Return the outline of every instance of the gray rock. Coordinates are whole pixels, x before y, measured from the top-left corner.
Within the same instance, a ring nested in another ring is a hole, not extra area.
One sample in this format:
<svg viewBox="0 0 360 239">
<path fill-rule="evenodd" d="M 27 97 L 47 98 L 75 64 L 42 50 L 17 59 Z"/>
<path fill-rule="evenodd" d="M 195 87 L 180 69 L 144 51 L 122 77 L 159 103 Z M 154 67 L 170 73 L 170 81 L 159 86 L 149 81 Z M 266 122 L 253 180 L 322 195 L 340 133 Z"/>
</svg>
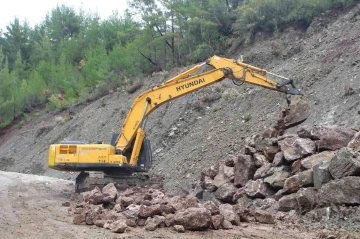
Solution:
<svg viewBox="0 0 360 239">
<path fill-rule="evenodd" d="M 344 147 L 344 148 L 340 149 L 330 161 L 329 170 L 333 178 L 335 178 L 335 179 L 344 177 L 349 176 L 360 175 L 360 153 L 354 152 Z"/>
<path fill-rule="evenodd" d="M 276 172 L 270 176 L 266 177 L 264 180 L 264 182 L 270 185 L 271 187 L 276 189 L 280 189 L 284 187 L 284 183 L 286 179 L 290 176 L 290 172 L 286 171 L 280 171 Z"/>
<path fill-rule="evenodd" d="M 320 189 L 322 185 L 332 180 L 333 178 L 330 173 L 329 170 L 330 161 L 324 161 L 314 166 L 313 169 L 313 174 L 314 186 L 316 189 Z"/>
</svg>

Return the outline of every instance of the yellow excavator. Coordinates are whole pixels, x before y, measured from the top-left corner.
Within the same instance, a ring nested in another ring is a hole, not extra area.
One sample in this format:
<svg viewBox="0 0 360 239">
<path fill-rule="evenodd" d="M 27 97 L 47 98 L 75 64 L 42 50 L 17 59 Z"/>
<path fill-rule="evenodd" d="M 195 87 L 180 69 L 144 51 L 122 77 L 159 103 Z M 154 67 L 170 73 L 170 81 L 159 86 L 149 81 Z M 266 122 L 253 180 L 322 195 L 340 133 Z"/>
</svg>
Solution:
<svg viewBox="0 0 360 239">
<path fill-rule="evenodd" d="M 290 95 L 302 95 L 302 91 L 294 86 L 293 81 L 285 77 L 268 72 L 266 70 L 246 64 L 241 61 L 217 56 L 213 56 L 203 63 L 199 64 L 167 81 L 144 92 L 135 99 L 131 108 L 123 124 L 121 133 L 112 135 L 111 144 L 105 144 L 101 142 L 94 144 L 87 144 L 76 141 L 67 141 L 50 145 L 48 157 L 48 167 L 58 170 L 81 172 L 76 179 L 76 191 L 79 192 L 93 188 L 95 186 L 102 186 L 109 182 L 117 183 L 138 184 L 145 183 L 148 178 L 147 173 L 151 167 L 152 161 L 152 155 L 149 141 L 145 136 L 144 126 L 146 118 L 150 113 L 163 104 L 202 88 L 209 86 L 226 78 L 230 79 L 237 85 L 245 83 L 259 86 Z M 291 112 L 288 125 L 292 125 L 304 121 L 307 117 L 307 109 L 303 107 L 300 112 Z M 200 74 L 194 74 L 202 68 L 205 64 L 212 66 L 213 69 Z M 273 79 L 275 78 L 281 79 L 281 83 Z"/>
</svg>

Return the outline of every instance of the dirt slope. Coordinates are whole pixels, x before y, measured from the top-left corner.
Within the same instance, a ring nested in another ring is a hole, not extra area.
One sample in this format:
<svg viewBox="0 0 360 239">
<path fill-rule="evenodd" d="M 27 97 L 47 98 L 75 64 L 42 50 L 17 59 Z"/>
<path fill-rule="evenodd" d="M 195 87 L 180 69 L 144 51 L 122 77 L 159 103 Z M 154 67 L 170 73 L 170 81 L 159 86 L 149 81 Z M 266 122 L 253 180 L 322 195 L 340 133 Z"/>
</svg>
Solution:
<svg viewBox="0 0 360 239">
<path fill-rule="evenodd" d="M 274 123 L 280 108 L 285 105 L 284 95 L 279 93 L 244 84 L 240 87 L 234 86 L 231 81 L 226 80 L 215 85 L 178 99 L 161 107 L 149 117 L 146 128 L 148 136 L 151 140 L 154 154 L 154 171 L 165 176 L 167 189 L 188 188 L 197 179 L 202 168 L 224 158 L 228 154 L 241 152 L 245 138 Z M 272 72 L 293 78 L 298 86 L 305 91 L 312 108 L 312 113 L 306 124 L 337 124 L 359 128 L 360 122 L 360 74 L 360 7 L 357 6 L 347 11 L 334 11 L 328 12 L 317 18 L 306 31 L 290 28 L 274 37 L 258 35 L 254 44 L 239 47 L 235 40 L 226 57 L 238 58 L 242 54 L 245 62 L 264 68 Z M 128 94 L 123 88 L 89 104 L 75 106 L 64 112 L 47 112 L 43 111 L 32 114 L 29 123 L 20 128 L 17 124 L 0 136 L 0 169 L 2 170 L 68 178 L 75 178 L 74 174 L 59 172 L 46 168 L 48 145 L 64 140 L 79 140 L 87 142 L 102 140 L 109 143 L 112 133 L 121 130 L 121 125 L 135 97 L 141 92 L 168 79 L 183 69 L 176 69 L 169 73 L 162 73 L 144 79 L 144 86 L 133 94 Z M 193 105 L 207 94 L 211 95 L 218 94 L 221 98 L 212 103 L 205 103 L 200 112 L 196 111 Z"/>
</svg>

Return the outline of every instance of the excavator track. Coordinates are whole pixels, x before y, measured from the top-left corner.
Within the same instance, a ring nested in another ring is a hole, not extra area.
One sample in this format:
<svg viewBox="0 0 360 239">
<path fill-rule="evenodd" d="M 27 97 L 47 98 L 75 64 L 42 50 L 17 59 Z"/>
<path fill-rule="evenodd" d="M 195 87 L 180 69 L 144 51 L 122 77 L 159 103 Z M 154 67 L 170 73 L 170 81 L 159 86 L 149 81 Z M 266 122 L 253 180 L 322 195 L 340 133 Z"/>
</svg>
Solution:
<svg viewBox="0 0 360 239">
<path fill-rule="evenodd" d="M 77 176 L 75 186 L 75 192 L 79 193 L 91 190 L 97 187 L 101 189 L 107 184 L 112 183 L 116 185 L 138 186 L 142 187 L 152 185 L 158 185 L 162 186 L 163 182 L 163 178 L 160 176 L 147 173 L 140 173 L 124 174 L 126 173 L 118 174 L 107 174 L 103 172 L 93 171 L 86 171 L 82 172 Z"/>
</svg>

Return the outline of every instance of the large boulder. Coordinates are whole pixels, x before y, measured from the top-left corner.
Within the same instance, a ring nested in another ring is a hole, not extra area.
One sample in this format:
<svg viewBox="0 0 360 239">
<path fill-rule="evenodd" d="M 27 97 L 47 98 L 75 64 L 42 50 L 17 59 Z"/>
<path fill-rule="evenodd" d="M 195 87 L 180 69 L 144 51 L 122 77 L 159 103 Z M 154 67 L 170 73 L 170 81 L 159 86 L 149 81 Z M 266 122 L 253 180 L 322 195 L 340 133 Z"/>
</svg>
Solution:
<svg viewBox="0 0 360 239">
<path fill-rule="evenodd" d="M 237 187 L 241 187 L 245 185 L 247 181 L 253 177 L 256 169 L 251 156 L 247 155 L 239 155 L 235 161 L 234 164 L 234 185 Z"/>
<path fill-rule="evenodd" d="M 335 152 L 333 151 L 325 151 L 318 153 L 307 157 L 301 160 L 301 166 L 306 169 L 311 169 L 316 165 L 324 161 L 327 161 L 331 159 L 335 154 Z"/>
<path fill-rule="evenodd" d="M 283 140 L 279 141 L 280 148 L 284 155 L 284 158 L 289 162 L 296 161 L 294 160 L 300 159 L 315 153 L 316 148 L 315 143 L 315 142 L 310 139 L 295 137 L 288 137 L 290 138 L 286 138 Z"/>
<path fill-rule="evenodd" d="M 341 149 L 331 158 L 329 168 L 329 170 L 333 178 L 340 178 L 348 176 L 359 175 L 360 175 L 360 153 L 354 152 L 345 147 Z"/>
<path fill-rule="evenodd" d="M 346 146 L 357 132 L 350 128 L 335 126 L 314 126 L 312 127 L 308 126 L 304 126 L 299 129 L 297 133 L 298 133 L 299 137 L 313 139 L 311 140 L 316 140 L 316 144 L 319 150 L 336 150 Z"/>
<path fill-rule="evenodd" d="M 264 183 L 262 179 L 257 179 L 259 180 L 249 180 L 244 187 L 244 190 L 247 195 L 254 198 L 265 198 L 275 194 L 274 190 L 271 189 L 268 185 Z"/>
<path fill-rule="evenodd" d="M 185 229 L 190 230 L 204 230 L 208 229 L 211 225 L 212 224 L 212 220 L 211 213 L 205 208 L 187 208 L 187 209 L 176 212 L 174 219 L 175 224 L 184 226 Z"/>
<path fill-rule="evenodd" d="M 321 205 L 337 204 L 337 205 L 341 204 L 350 205 L 360 205 L 360 177 L 353 176 L 350 176 L 339 179 L 335 179 L 323 185 L 318 191 L 318 203 Z"/>
</svg>

